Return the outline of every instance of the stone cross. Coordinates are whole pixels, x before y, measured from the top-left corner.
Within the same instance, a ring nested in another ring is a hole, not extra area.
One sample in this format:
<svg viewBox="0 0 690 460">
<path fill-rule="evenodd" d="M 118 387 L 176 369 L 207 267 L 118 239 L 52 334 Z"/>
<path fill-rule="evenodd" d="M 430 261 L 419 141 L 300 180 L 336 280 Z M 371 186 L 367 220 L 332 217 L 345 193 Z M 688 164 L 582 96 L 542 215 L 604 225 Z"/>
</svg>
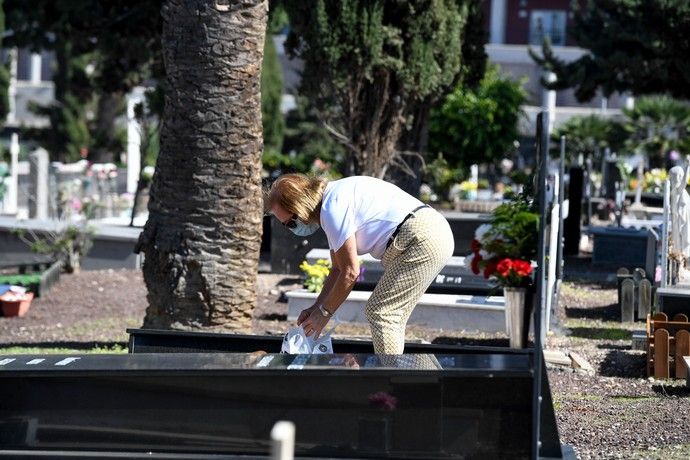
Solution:
<svg viewBox="0 0 690 460">
<path fill-rule="evenodd" d="M 141 166 L 141 138 L 142 134 L 146 136 L 149 133 L 141 133 L 141 127 L 135 116 L 135 106 L 140 103 L 144 103 L 144 88 L 140 87 L 136 87 L 127 96 L 127 184 L 126 191 L 133 194 L 136 192 Z"/>
<path fill-rule="evenodd" d="M 4 201 L 4 212 L 13 215 L 17 213 L 18 201 L 18 156 L 20 148 L 17 133 L 12 133 L 10 145 L 10 177 L 6 179 L 8 186 Z"/>
<path fill-rule="evenodd" d="M 37 219 L 48 219 L 49 187 L 49 156 L 47 151 L 42 148 L 38 148 L 29 155 L 30 169 L 30 185 L 29 208 L 29 217 Z"/>
</svg>

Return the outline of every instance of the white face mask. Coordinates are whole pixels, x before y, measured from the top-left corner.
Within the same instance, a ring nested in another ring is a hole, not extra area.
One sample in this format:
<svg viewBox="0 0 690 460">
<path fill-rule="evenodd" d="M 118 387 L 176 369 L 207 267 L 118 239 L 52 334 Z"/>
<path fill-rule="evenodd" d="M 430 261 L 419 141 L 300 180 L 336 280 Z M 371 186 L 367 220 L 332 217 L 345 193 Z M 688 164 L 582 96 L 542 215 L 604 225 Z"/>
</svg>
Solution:
<svg viewBox="0 0 690 460">
<path fill-rule="evenodd" d="M 290 229 L 295 235 L 305 237 L 311 235 L 319 229 L 319 224 L 315 223 L 309 224 L 304 223 L 299 220 L 295 220 L 295 227 Z"/>
</svg>

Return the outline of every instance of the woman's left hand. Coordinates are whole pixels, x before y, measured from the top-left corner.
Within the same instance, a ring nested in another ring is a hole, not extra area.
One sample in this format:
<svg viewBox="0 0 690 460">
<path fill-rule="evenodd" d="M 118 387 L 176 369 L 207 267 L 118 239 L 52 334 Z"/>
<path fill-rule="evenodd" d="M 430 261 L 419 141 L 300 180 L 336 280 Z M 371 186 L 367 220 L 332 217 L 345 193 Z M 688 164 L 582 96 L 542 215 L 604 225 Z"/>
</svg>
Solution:
<svg viewBox="0 0 690 460">
<path fill-rule="evenodd" d="M 321 312 L 317 306 L 316 308 L 312 308 L 307 318 L 302 321 L 299 325 L 301 325 L 305 332 L 305 336 L 310 336 L 314 333 L 313 337 L 315 340 L 318 339 L 325 326 L 328 322 L 330 318 L 324 316 Z"/>
</svg>

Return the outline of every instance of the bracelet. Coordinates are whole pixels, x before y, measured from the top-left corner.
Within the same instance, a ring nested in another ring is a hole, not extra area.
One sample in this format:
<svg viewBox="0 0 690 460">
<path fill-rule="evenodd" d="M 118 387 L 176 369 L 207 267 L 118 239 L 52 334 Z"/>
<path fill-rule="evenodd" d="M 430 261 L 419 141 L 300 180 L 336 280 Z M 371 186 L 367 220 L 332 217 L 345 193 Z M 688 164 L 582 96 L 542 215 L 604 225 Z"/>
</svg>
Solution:
<svg viewBox="0 0 690 460">
<path fill-rule="evenodd" d="M 332 315 L 332 313 L 327 310 L 324 306 L 320 304 L 319 306 L 319 310 L 324 317 L 331 317 Z"/>
</svg>

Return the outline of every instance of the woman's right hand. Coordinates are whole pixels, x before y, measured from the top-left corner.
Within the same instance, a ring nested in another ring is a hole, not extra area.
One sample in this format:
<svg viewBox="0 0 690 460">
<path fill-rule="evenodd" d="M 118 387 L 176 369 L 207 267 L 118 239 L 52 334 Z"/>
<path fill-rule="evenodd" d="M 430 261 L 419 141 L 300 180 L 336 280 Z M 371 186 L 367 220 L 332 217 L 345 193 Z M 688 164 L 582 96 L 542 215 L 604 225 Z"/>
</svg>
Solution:
<svg viewBox="0 0 690 460">
<path fill-rule="evenodd" d="M 298 317 L 297 324 L 299 326 L 309 317 L 314 309 L 318 308 L 318 304 L 314 304 L 314 305 L 301 311 L 301 312 Z"/>
</svg>

